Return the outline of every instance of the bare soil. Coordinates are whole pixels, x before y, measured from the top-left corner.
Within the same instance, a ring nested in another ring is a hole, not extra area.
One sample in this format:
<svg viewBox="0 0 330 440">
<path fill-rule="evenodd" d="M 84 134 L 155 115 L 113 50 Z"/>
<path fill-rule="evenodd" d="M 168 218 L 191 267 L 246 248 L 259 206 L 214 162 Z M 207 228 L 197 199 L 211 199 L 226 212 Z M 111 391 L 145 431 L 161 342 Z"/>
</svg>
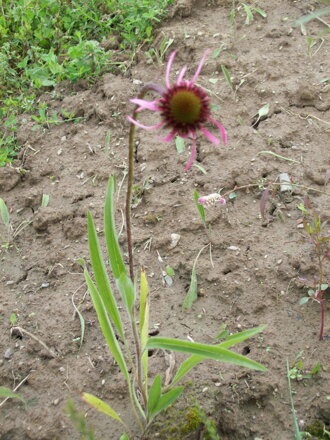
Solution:
<svg viewBox="0 0 330 440">
<path fill-rule="evenodd" d="M 151 329 L 158 328 L 160 335 L 212 343 L 223 323 L 231 333 L 267 323 L 264 332 L 235 349 L 267 366 L 269 371 L 262 373 L 215 362 L 203 362 L 189 376 L 185 396 L 154 428 L 149 438 L 201 438 L 198 433 L 175 437 L 172 427 L 184 422 L 184 410 L 197 400 L 211 418 L 215 420 L 221 440 L 292 440 L 294 436 L 286 373 L 286 359 L 292 365 L 299 354 L 304 372 L 310 371 L 319 361 L 321 370 L 312 378 L 292 381 L 296 411 L 301 430 L 318 420 L 330 430 L 330 359 L 329 354 L 330 304 L 327 295 L 325 338 L 319 342 L 320 309 L 315 301 L 301 307 L 298 302 L 307 292 L 307 281 L 317 277 L 317 265 L 312 246 L 300 241 L 302 212 L 297 208 L 307 194 L 323 219 L 330 218 L 330 202 L 326 179 L 330 164 L 329 144 L 330 100 L 329 78 L 330 56 L 329 40 L 317 40 L 309 54 L 305 35 L 292 22 L 322 4 L 310 1 L 279 0 L 275 2 L 253 2 L 268 13 L 266 19 L 255 13 L 253 22 L 247 26 L 243 9 L 236 15 L 236 31 L 229 21 L 231 2 L 178 1 L 168 20 L 160 26 L 156 46 L 164 39 L 174 38 L 172 49 L 178 50 L 174 71 L 186 64 L 192 76 L 205 48 L 223 48 L 217 57 L 209 56 L 198 82 L 208 90 L 215 105 L 214 116 L 228 129 L 229 143 L 216 148 L 201 135 L 198 139 L 198 164 L 206 170 L 206 175 L 197 167 L 184 171 L 189 151 L 177 155 L 174 144 L 161 143 L 154 132 L 137 131 L 138 148 L 135 167 L 135 182 L 140 190 L 133 213 L 133 230 L 136 271 L 143 265 L 147 271 L 151 292 Z M 0 440 L 74 440 L 80 438 L 64 411 L 68 399 L 73 398 L 78 408 L 87 411 L 79 396 L 82 391 L 91 392 L 106 400 L 127 420 L 133 422 L 125 386 L 102 337 L 77 258 L 89 261 L 86 226 L 86 211 L 92 210 L 102 239 L 102 209 L 108 176 L 115 174 L 118 183 L 117 224 L 121 229 L 125 199 L 128 124 L 125 118 L 133 109 L 128 99 L 137 95 L 142 84 L 150 82 L 164 83 L 165 64 L 151 63 L 143 47 L 125 73 L 106 74 L 94 85 L 82 80 L 74 85 L 63 84 L 41 97 L 50 106 L 50 112 L 64 109 L 83 120 L 33 128 L 36 124 L 29 115 L 22 115 L 18 141 L 24 147 L 15 163 L 0 169 L 1 196 L 9 207 L 14 230 L 20 229 L 8 247 L 0 247 L 1 304 L 0 309 L 0 385 L 13 388 L 27 378 L 17 391 L 29 402 L 26 408 L 12 398 L 0 407 Z M 211 231 L 212 246 L 204 249 L 197 264 L 199 298 L 190 310 L 182 311 L 182 304 L 189 286 L 192 266 L 198 252 L 210 242 L 193 201 L 194 190 L 204 195 L 219 191 L 228 192 L 239 186 L 278 180 L 279 173 L 288 173 L 293 182 L 303 186 L 288 192 L 277 191 L 267 203 L 267 222 L 260 217 L 259 203 L 262 190 L 258 187 L 236 191 L 237 197 L 224 206 L 207 209 L 207 218 Z M 94 426 L 96 439 L 117 439 L 121 431 L 117 423 L 90 410 L 86 419 Z M 165 353 L 156 351 L 151 358 L 151 373 L 167 371 L 168 365 Z M 327 27 L 322 21 L 315 20 L 306 25 L 307 34 L 314 36 Z M 81 349 L 79 343 L 82 328 L 72 302 L 79 307 L 87 325 Z M 30 333 L 11 333 L 10 315 L 15 313 L 18 326 Z M 162 273 L 167 265 L 174 269 L 173 284 L 167 285 Z M 222 64 L 231 72 L 235 94 L 230 88 L 221 71 Z M 266 103 L 270 106 L 268 115 L 255 125 L 255 116 Z M 158 123 L 157 115 L 145 114 L 142 120 L 148 124 Z M 181 235 L 176 247 L 170 244 L 172 233 Z M 260 151 L 270 151 L 295 161 L 288 161 Z M 49 206 L 41 206 L 43 193 L 49 195 Z M 328 262 L 324 269 L 325 279 L 330 280 L 330 267 Z M 126 239 L 123 231 L 120 244 L 126 249 Z M 176 367 L 182 358 L 175 354 Z"/>
</svg>

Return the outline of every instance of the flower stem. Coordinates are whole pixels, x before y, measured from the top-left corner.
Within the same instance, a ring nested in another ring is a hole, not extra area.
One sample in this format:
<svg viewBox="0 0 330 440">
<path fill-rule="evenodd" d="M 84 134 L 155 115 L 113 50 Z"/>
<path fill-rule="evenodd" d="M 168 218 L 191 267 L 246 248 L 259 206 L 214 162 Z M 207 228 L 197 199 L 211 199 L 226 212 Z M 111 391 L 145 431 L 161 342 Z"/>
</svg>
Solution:
<svg viewBox="0 0 330 440">
<path fill-rule="evenodd" d="M 128 180 L 126 198 L 126 207 L 125 211 L 126 215 L 126 223 L 127 241 L 129 261 L 130 276 L 133 282 L 134 280 L 134 273 L 133 252 L 132 241 L 131 218 L 131 209 L 132 191 L 134 175 L 134 158 L 135 136 L 136 126 L 132 123 L 130 124 L 129 139 L 128 169 Z M 145 95 L 148 91 L 153 91 L 161 95 L 164 91 L 162 87 L 152 84 L 146 84 L 141 90 L 138 96 L 138 99 L 143 99 Z M 137 120 L 138 108 L 137 104 L 132 115 L 132 119 Z"/>
<path fill-rule="evenodd" d="M 320 303 L 321 311 L 321 322 L 320 329 L 319 340 L 321 341 L 323 340 L 324 324 L 325 313 L 324 300 L 322 297 L 319 302 Z"/>
<path fill-rule="evenodd" d="M 131 209 L 132 191 L 134 175 L 134 156 L 135 136 L 136 126 L 132 123 L 130 124 L 129 139 L 128 169 L 128 180 L 126 198 L 126 225 L 127 241 L 129 261 L 129 267 L 131 280 L 134 281 L 134 269 L 133 254 L 132 241 L 131 218 Z M 143 99 L 144 96 L 148 90 L 145 86 L 141 91 L 138 97 L 139 99 Z M 133 113 L 132 118 L 137 121 L 137 113 L 138 106 L 136 106 Z"/>
</svg>

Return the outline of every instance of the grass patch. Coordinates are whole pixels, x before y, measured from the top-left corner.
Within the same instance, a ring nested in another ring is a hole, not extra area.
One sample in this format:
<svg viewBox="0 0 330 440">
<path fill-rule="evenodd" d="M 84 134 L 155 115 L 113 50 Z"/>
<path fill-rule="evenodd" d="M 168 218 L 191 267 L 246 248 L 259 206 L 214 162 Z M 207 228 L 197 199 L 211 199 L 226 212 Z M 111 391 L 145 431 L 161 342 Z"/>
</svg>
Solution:
<svg viewBox="0 0 330 440">
<path fill-rule="evenodd" d="M 36 95 L 46 87 L 53 87 L 62 80 L 76 81 L 81 78 L 92 78 L 112 69 L 116 65 L 111 47 L 117 50 L 133 50 L 139 43 L 152 40 L 153 27 L 166 15 L 166 7 L 175 1 L 173 0 L 95 0 L 91 1 L 79 0 L 0 0 L 0 118 L 4 121 L 1 127 L 0 142 L 0 166 L 4 165 L 14 157 L 17 151 L 15 136 L 16 124 L 15 115 L 22 112 L 33 112 Z"/>
</svg>

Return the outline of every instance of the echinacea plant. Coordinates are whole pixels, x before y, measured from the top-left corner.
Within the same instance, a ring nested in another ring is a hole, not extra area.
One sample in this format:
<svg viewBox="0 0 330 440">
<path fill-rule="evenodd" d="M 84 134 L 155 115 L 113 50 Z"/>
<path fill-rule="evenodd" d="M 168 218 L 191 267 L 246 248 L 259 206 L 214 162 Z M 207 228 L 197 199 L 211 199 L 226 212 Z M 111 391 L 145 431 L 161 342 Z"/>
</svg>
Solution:
<svg viewBox="0 0 330 440">
<path fill-rule="evenodd" d="M 117 298 L 114 294 L 101 248 L 92 215 L 88 212 L 88 237 L 91 265 L 93 273 L 93 278 L 85 266 L 84 273 L 89 292 L 95 308 L 100 326 L 110 351 L 126 382 L 128 394 L 136 424 L 129 423 L 104 401 L 90 393 L 83 393 L 82 399 L 92 407 L 105 414 L 123 425 L 125 432 L 121 435 L 120 440 L 128 440 L 132 438 L 137 426 L 140 427 L 140 439 L 148 439 L 147 432 L 155 416 L 175 402 L 185 388 L 177 385 L 192 368 L 204 360 L 211 359 L 229 363 L 256 370 L 265 371 L 265 367 L 257 362 L 230 350 L 236 344 L 263 331 L 264 325 L 227 336 L 221 343 L 214 345 L 164 337 L 149 336 L 149 290 L 145 271 L 141 270 L 139 282 L 128 272 L 123 260 L 117 236 L 114 218 L 115 179 L 112 175 L 109 180 L 104 207 L 104 232 L 110 271 L 121 300 L 121 309 L 117 305 Z M 176 85 L 171 87 L 169 83 L 169 73 L 174 57 L 173 53 L 168 64 L 166 78 L 167 88 L 159 102 L 154 102 L 150 107 L 165 105 L 164 101 L 168 100 L 167 114 L 171 114 L 171 105 L 174 109 L 175 124 L 171 127 L 170 139 L 176 133 L 191 137 L 195 141 L 196 129 L 200 128 L 214 142 L 215 138 L 201 124 L 210 118 L 207 97 L 194 83 L 200 71 L 206 55 L 205 54 L 191 82 L 182 80 L 186 69 L 182 68 Z M 161 375 L 151 378 L 148 366 L 148 350 L 160 349 L 186 353 L 188 356 L 178 368 L 174 376 L 163 385 Z M 194 113 L 184 120 L 184 112 L 181 108 L 181 101 L 186 103 L 188 110 L 192 109 Z M 143 104 L 142 98 L 134 101 L 138 108 L 135 113 L 150 104 Z M 125 328 L 123 317 L 124 312 L 129 324 L 130 332 Z M 163 121 L 159 126 L 170 126 L 170 115 L 167 122 Z M 130 149 L 135 134 L 130 130 Z M 134 115 L 130 119 L 134 128 L 137 121 Z M 220 129 L 225 141 L 225 132 L 221 125 Z M 132 261 L 130 258 L 130 270 Z"/>
</svg>

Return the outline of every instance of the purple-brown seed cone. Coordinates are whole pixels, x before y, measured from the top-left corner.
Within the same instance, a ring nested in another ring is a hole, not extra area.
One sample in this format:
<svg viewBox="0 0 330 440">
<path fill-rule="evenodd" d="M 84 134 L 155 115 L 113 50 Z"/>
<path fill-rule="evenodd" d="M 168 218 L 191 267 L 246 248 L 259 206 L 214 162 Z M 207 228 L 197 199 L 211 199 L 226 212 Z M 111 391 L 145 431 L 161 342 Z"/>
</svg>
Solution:
<svg viewBox="0 0 330 440">
<path fill-rule="evenodd" d="M 177 134 L 185 136 L 191 133 L 195 133 L 208 119 L 210 115 L 209 98 L 203 89 L 192 84 L 179 84 L 171 87 L 163 94 L 158 105 L 160 109 L 162 120 L 165 121 L 165 127 L 174 130 Z"/>
</svg>

